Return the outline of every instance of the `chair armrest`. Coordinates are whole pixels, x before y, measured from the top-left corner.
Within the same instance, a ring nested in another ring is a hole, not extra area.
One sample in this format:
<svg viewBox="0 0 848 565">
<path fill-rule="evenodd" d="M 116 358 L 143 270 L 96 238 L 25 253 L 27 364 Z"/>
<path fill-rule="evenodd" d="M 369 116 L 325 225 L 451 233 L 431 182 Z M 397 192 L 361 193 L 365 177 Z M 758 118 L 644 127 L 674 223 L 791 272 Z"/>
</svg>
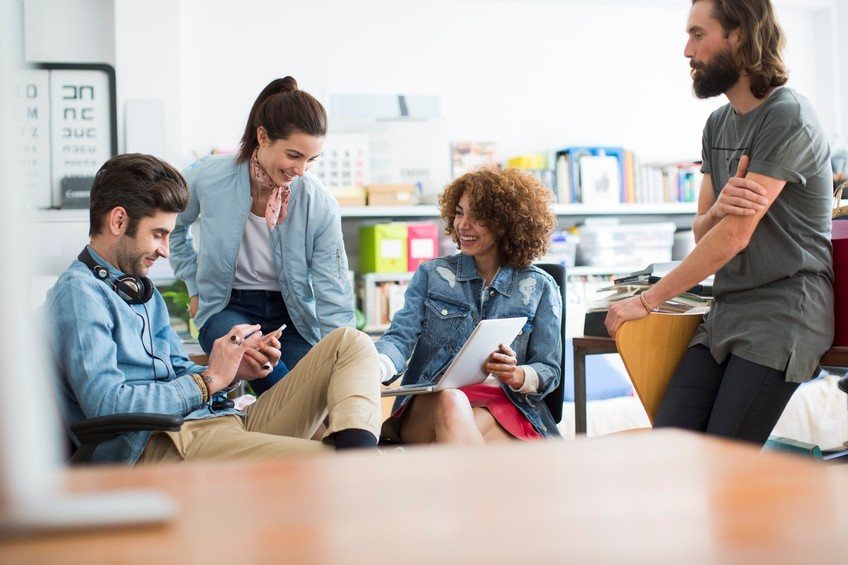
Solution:
<svg viewBox="0 0 848 565">
<path fill-rule="evenodd" d="M 81 443 L 98 443 L 122 433 L 137 431 L 178 431 L 183 423 L 183 418 L 178 416 L 159 414 L 132 413 L 101 416 L 91 418 L 74 423 L 71 427 L 71 431 Z"/>
</svg>

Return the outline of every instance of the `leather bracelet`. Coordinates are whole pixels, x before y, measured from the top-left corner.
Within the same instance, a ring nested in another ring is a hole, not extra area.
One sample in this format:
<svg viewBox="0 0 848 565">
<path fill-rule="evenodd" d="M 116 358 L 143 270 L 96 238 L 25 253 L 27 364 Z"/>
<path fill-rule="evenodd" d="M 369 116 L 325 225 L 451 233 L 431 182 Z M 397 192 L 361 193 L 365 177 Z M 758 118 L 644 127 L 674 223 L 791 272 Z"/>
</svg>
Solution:
<svg viewBox="0 0 848 565">
<path fill-rule="evenodd" d="M 651 307 L 648 303 L 645 297 L 645 292 L 639 294 L 640 299 L 641 303 L 648 313 L 655 313 L 659 311 L 659 306 L 655 307 Z"/>
<path fill-rule="evenodd" d="M 206 383 L 201 375 L 196 373 L 191 375 L 192 379 L 200 390 L 202 398 L 201 400 L 201 404 L 205 404 L 209 398 L 209 392 L 208 387 Z"/>
</svg>

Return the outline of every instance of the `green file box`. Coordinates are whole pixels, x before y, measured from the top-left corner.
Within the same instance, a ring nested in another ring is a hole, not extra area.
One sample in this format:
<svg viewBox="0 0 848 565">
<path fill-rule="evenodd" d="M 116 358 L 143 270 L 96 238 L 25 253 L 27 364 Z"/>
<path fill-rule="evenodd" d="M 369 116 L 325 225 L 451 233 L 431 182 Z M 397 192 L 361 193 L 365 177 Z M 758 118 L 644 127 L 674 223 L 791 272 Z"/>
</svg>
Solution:
<svg viewBox="0 0 848 565">
<path fill-rule="evenodd" d="M 362 226 L 359 233 L 360 271 L 364 273 L 400 273 L 407 272 L 408 263 L 407 240 L 407 223 L 385 223 L 368 226 Z"/>
</svg>

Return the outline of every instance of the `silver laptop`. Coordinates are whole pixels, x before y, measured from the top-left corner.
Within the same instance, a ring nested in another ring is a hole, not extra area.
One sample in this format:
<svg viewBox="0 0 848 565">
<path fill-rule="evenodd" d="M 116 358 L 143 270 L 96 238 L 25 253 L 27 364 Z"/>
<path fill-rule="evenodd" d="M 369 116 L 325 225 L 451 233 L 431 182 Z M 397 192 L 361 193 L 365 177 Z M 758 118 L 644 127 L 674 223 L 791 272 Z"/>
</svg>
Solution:
<svg viewBox="0 0 848 565">
<path fill-rule="evenodd" d="M 527 320 L 526 316 L 517 318 L 489 319 L 480 321 L 447 368 L 434 382 L 423 384 L 411 384 L 388 388 L 382 390 L 382 396 L 400 396 L 429 393 L 452 388 L 459 388 L 483 382 L 489 375 L 483 371 L 483 365 L 491 354 L 496 351 L 500 343 L 511 344 Z"/>
</svg>

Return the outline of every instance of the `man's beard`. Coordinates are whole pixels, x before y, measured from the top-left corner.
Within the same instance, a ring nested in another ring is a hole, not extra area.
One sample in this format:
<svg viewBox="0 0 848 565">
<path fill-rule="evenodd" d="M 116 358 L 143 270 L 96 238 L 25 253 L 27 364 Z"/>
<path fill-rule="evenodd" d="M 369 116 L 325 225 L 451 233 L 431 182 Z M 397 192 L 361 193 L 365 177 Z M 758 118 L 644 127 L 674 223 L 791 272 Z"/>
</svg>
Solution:
<svg viewBox="0 0 848 565">
<path fill-rule="evenodd" d="M 138 277 L 143 277 L 147 275 L 148 269 L 145 263 L 146 254 L 140 254 L 133 244 L 135 239 L 124 236 L 126 238 L 119 243 L 116 252 L 117 268 L 126 274 Z"/>
<path fill-rule="evenodd" d="M 693 75 L 693 92 L 699 99 L 705 99 L 721 95 L 737 83 L 740 77 L 740 73 L 729 49 L 717 54 L 711 62 L 707 63 L 690 62 L 690 66 L 697 71 Z"/>
</svg>

